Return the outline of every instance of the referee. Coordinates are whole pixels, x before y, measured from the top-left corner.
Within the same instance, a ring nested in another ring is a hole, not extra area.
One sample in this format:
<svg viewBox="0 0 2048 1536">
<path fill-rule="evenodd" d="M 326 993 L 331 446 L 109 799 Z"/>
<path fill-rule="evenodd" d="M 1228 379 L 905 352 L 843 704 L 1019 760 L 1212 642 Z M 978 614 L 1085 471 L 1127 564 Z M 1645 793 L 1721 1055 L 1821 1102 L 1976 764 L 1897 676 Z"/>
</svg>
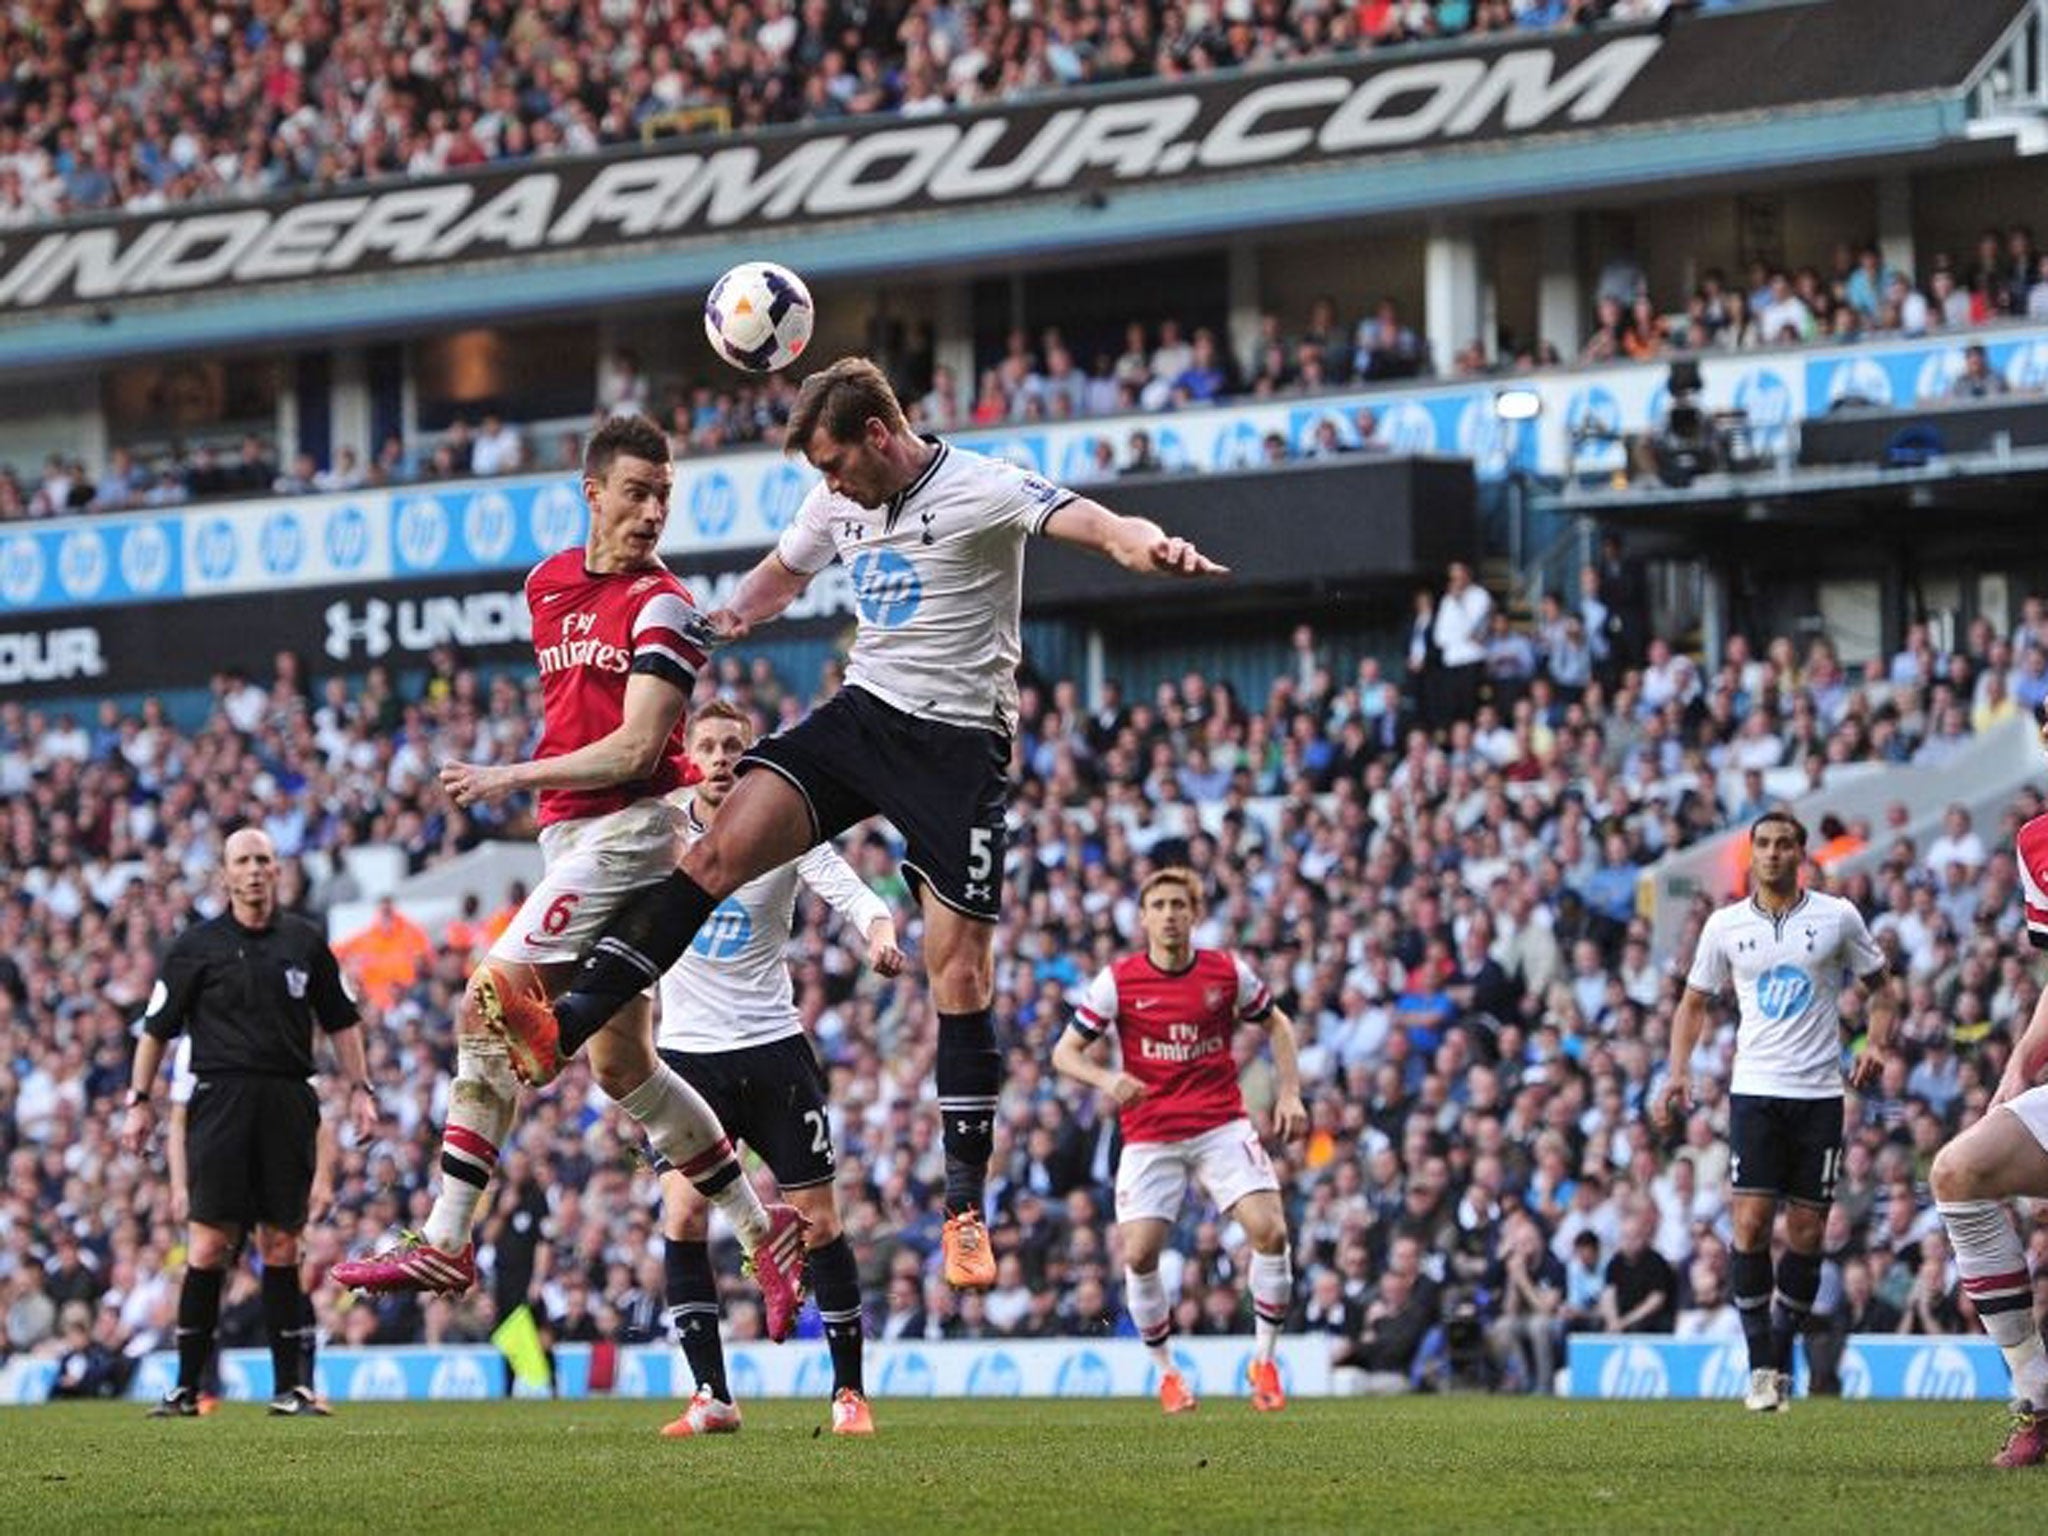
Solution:
<svg viewBox="0 0 2048 1536">
<path fill-rule="evenodd" d="M 149 1000 L 134 1060 L 121 1140 L 131 1154 L 145 1151 L 154 1125 L 153 1091 L 168 1041 L 189 1031 L 196 1084 L 188 1113 L 189 1214 L 188 1261 L 177 1312 L 178 1382 L 151 1416 L 195 1416 L 202 1372 L 212 1352 L 226 1268 L 252 1225 L 263 1264 L 262 1304 L 274 1365 L 273 1415 L 325 1414 L 311 1383 L 300 1380 L 302 1299 L 298 1249 L 315 1171 L 319 1105 L 312 1086 L 314 1024 L 328 1033 L 350 1082 L 350 1108 L 359 1136 L 374 1133 L 376 1113 L 356 1006 L 322 932 L 301 917 L 277 911 L 278 860 L 272 840 L 261 830 L 247 826 L 226 838 L 222 860 L 230 907 L 225 914 L 186 929 L 172 944 Z"/>
</svg>

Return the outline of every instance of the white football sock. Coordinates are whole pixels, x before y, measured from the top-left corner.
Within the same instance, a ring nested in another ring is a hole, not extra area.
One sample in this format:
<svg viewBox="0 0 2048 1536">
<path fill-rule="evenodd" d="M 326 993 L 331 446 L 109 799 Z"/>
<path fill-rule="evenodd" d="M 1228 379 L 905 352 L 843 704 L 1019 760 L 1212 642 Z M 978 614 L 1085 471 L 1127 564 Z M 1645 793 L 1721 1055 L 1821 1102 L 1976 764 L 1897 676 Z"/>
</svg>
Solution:
<svg viewBox="0 0 2048 1536">
<path fill-rule="evenodd" d="M 751 1254 L 768 1230 L 768 1217 L 758 1196 L 742 1172 L 737 1156 L 712 1110 L 701 1096 L 666 1064 L 658 1064 L 650 1077 L 617 1101 L 622 1109 L 645 1129 L 654 1148 L 728 1217 L 745 1252 Z"/>
<path fill-rule="evenodd" d="M 1272 1360 L 1292 1299 L 1291 1254 L 1284 1248 L 1276 1254 L 1253 1253 L 1250 1265 L 1250 1288 L 1254 1304 L 1256 1337 L 1255 1356 L 1262 1360 Z"/>
<path fill-rule="evenodd" d="M 1950 1239 L 1965 1292 L 1970 1298 L 1988 1335 L 2000 1346 L 2012 1376 L 2016 1395 L 2038 1406 L 2048 1406 L 2048 1361 L 2033 1310 L 2032 1284 L 2022 1247 L 2003 1201 L 1939 1202 L 1937 1208 Z"/>
<path fill-rule="evenodd" d="M 1127 1310 L 1150 1354 L 1163 1371 L 1174 1369 L 1169 1343 L 1171 1331 L 1171 1314 L 1162 1278 L 1157 1269 L 1145 1274 L 1128 1267 L 1125 1272 Z"/>
<path fill-rule="evenodd" d="M 445 1252 L 456 1253 L 470 1241 L 475 1215 L 516 1115 L 519 1086 L 510 1069 L 504 1044 L 488 1034 L 464 1032 L 457 1036 L 457 1066 L 442 1143 L 440 1187 L 422 1234 L 428 1243 Z"/>
</svg>

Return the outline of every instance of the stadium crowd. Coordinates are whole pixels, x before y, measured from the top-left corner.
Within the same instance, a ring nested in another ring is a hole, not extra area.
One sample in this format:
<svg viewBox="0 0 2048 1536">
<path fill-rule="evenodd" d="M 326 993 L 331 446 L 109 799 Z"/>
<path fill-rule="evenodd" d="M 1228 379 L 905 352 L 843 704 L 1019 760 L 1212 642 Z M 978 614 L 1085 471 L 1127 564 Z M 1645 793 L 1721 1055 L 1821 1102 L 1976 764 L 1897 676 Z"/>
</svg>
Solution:
<svg viewBox="0 0 2048 1536">
<path fill-rule="evenodd" d="M 678 132 L 729 130 L 868 114 L 919 115 L 1050 90 L 1212 71 L 1437 38 L 1656 17 L 1671 0 L 1362 0 L 1356 5 L 1288 5 L 1232 0 L 1217 6 L 961 5 L 925 0 L 843 5 L 836 0 L 710 0 L 678 7 L 593 0 L 533 8 L 503 0 L 289 5 L 141 0 L 98 6 L 27 0 L 10 7 L 0 77 L 0 227 L 110 210 L 142 213 L 199 200 L 261 197 L 392 176 L 425 177 L 498 162 L 584 154 Z"/>
<path fill-rule="evenodd" d="M 1391 297 L 1354 322 L 1342 317 L 1333 298 L 1319 297 L 1299 317 L 1265 312 L 1247 356 L 1235 356 L 1216 330 L 1169 317 L 1151 325 L 1135 320 L 1089 346 L 1056 326 L 1012 330 L 969 390 L 951 367 L 922 354 L 896 359 L 898 376 L 919 381 L 906 397 L 919 427 L 941 432 L 1164 413 L 1227 402 L 1309 396 L 1436 376 L 1430 342 Z M 1709 270 L 1682 310 L 1660 307 L 1632 257 L 1610 261 L 1598 284 L 1595 327 L 1577 353 L 1578 363 L 1645 362 L 1811 343 L 1972 332 L 2001 319 L 2048 319 L 2048 256 L 2036 254 L 2030 230 L 2017 224 L 2003 235 L 1987 229 L 1970 264 L 1936 253 L 1925 288 L 1883 263 L 1875 246 L 1838 245 L 1830 275 L 1806 265 L 1792 273 L 1758 262 L 1742 284 Z M 490 409 L 413 443 L 392 434 L 367 458 L 342 445 L 325 464 L 303 451 L 281 466 L 273 443 L 253 433 L 228 446 L 197 437 L 153 452 L 117 445 L 97 470 L 75 456 L 49 455 L 36 477 L 0 462 L 0 522 L 268 495 L 296 495 L 534 471 L 571 471 L 580 461 L 580 433 L 539 434 Z M 601 365 L 594 415 L 647 409 L 668 427 L 677 458 L 780 445 L 795 386 L 781 374 L 755 380 L 731 371 L 653 386 L 633 352 L 621 350 Z M 1559 348 L 1548 341 L 1489 350 L 1476 338 L 1455 353 L 1452 379 L 1510 376 L 1563 365 Z M 1263 445 L 1270 460 L 1386 448 L 1377 413 L 1367 404 L 1305 445 L 1275 434 Z M 2042 387 L 2031 375 L 2009 378 L 1990 366 L 1982 344 L 1972 339 L 1943 397 L 1971 400 Z M 1163 470 L 1151 431 L 1138 427 L 1121 443 L 1098 441 L 1091 479 Z"/>
<path fill-rule="evenodd" d="M 931 1089 L 933 1022 L 921 985 L 867 976 L 809 899 L 793 957 L 799 1010 L 829 1069 L 843 1202 L 877 1338 L 1126 1333 L 1109 1199 L 1114 1120 L 1051 1078 L 1047 1056 L 1081 985 L 1134 939 L 1135 882 L 1167 862 L 1196 868 L 1211 902 L 1197 942 L 1238 947 L 1298 1022 L 1311 1136 L 1278 1156 L 1297 1247 L 1297 1327 L 1324 1335 L 1356 1387 L 1388 1391 L 1455 1380 L 1546 1391 L 1569 1331 L 1629 1327 L 1739 1338 L 1727 1288 L 1725 1093 L 1733 1020 L 1701 1044 L 1701 1103 L 1676 1147 L 1659 1146 L 1639 1115 L 1658 1079 L 1684 956 L 1659 964 L 1635 892 L 1644 865 L 1766 808 L 1765 772 L 1868 760 L 1931 761 L 2048 688 L 2048 604 L 2031 598 L 2015 635 L 1974 624 L 1949 656 L 1916 629 L 1899 655 L 1850 675 L 1827 643 L 1734 639 L 1705 665 L 1652 637 L 1631 566 L 1610 546 L 1573 607 L 1511 625 L 1461 567 L 1419 606 L 1406 658 L 1338 654 L 1304 627 L 1260 699 L 1193 672 L 1144 696 L 1083 701 L 1073 681 L 1027 676 L 999 963 L 997 1015 L 1009 1062 L 990 1198 L 1000 1283 L 986 1296 L 958 1296 L 936 1278 L 942 1166 Z M 161 1162 L 124 1156 L 112 1135 L 134 1029 L 167 936 L 218 902 L 214 860 L 223 828 L 254 818 L 285 855 L 284 902 L 316 916 L 363 894 L 342 855 L 388 844 L 415 870 L 524 823 L 525 809 L 465 814 L 437 793 L 436 763 L 522 755 L 541 717 L 532 683 L 477 673 L 444 651 L 421 682 L 314 680 L 287 654 L 267 682 L 223 675 L 204 725 L 180 730 L 155 703 L 82 721 L 0 702 L 0 1349 L 61 1358 L 63 1391 L 108 1392 L 173 1329 L 182 1226 Z M 535 1300 L 559 1339 L 651 1340 L 664 1330 L 654 1187 L 625 1124 L 578 1066 L 528 1103 L 485 1208 L 482 1289 L 461 1301 L 356 1300 L 324 1277 L 342 1253 L 377 1246 L 425 1215 L 452 1061 L 450 1016 L 467 970 L 519 894 L 488 891 L 431 934 L 389 905 L 337 946 L 362 988 L 382 1125 L 367 1144 L 346 1131 L 308 1243 L 323 1334 L 354 1343 L 479 1340 L 510 1307 Z M 1935 1147 L 1978 1113 L 2038 989 L 2024 956 L 2011 831 L 2043 805 L 2030 791 L 1993 827 L 1954 814 L 1939 847 L 1915 849 L 1887 825 L 1817 828 L 1813 880 L 1843 851 L 1884 838 L 1882 870 L 1844 882 L 1908 983 L 1906 1048 L 1853 1110 L 1823 1303 L 1838 1330 L 1955 1332 L 1970 1321 L 1924 1182 Z M 1237 1234 L 1192 1210 L 1166 1274 L 1185 1333 L 1249 1332 Z M 781 723 L 836 686 L 835 665 L 811 689 L 728 655 L 700 685 Z M 894 906 L 911 949 L 920 930 L 883 829 L 856 832 L 848 855 Z M 229 1286 L 222 1344 L 256 1342 L 261 1312 L 246 1271 Z M 1239 1042 L 1241 1080 L 1255 1118 L 1271 1109 L 1273 1078 L 1249 1028 Z M 726 1251 L 731 1336 L 757 1337 L 760 1321 Z"/>
</svg>

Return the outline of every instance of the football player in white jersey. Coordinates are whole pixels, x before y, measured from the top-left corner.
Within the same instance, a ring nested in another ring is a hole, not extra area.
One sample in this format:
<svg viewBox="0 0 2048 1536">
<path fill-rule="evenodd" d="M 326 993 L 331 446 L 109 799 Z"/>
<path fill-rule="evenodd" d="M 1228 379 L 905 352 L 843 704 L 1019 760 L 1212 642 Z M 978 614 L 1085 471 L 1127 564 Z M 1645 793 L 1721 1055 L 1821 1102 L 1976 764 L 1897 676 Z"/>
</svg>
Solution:
<svg viewBox="0 0 2048 1536">
<path fill-rule="evenodd" d="M 785 440 L 823 474 L 776 547 L 744 578 L 729 608 L 710 617 L 726 642 L 779 615 L 836 556 L 849 566 L 860 616 L 844 689 L 797 725 L 755 746 L 740 764 L 742 776 L 711 833 L 689 848 L 678 871 L 620 909 L 569 987 L 550 1007 L 531 997 L 505 999 L 502 1023 L 537 1080 L 546 1080 L 640 988 L 659 978 L 731 892 L 871 815 L 884 814 L 905 837 L 904 871 L 920 897 L 926 965 L 938 1030 L 935 1076 L 947 1170 L 944 1275 L 956 1287 L 989 1288 L 996 1276 L 982 1215 L 1003 1061 L 992 1023 L 993 939 L 1003 882 L 1009 757 L 1016 726 L 1024 541 L 1039 533 L 1093 552 L 1135 573 L 1188 578 L 1221 577 L 1228 569 L 1147 519 L 1119 515 L 1021 469 L 914 433 L 886 377 L 867 359 L 847 358 L 802 384 Z"/>
<path fill-rule="evenodd" d="M 864 940 L 869 964 L 882 976 L 898 976 L 905 964 L 888 906 L 829 845 L 821 844 L 794 861 L 754 878 L 725 899 L 660 985 L 659 1054 L 713 1108 L 728 1134 L 764 1159 L 788 1202 L 804 1216 L 810 1288 L 817 1301 L 833 1363 L 832 1428 L 835 1434 L 864 1435 L 874 1432 L 862 1378 L 862 1316 L 857 1263 L 841 1229 L 824 1074 L 796 1013 L 786 955 L 799 883 L 823 897 Z M 658 1160 L 663 1196 L 667 1308 L 698 1385 L 686 1410 L 662 1430 L 669 1437 L 735 1431 L 741 1424 L 725 1372 L 715 1278 L 706 1246 L 709 1203 L 682 1174 Z M 686 812 L 683 836 L 690 843 L 706 836 L 735 785 L 737 764 L 755 739 L 751 719 L 732 703 L 716 700 L 693 713 L 688 726 L 688 755 L 702 775 Z"/>
<path fill-rule="evenodd" d="M 1864 988 L 1868 1040 L 1850 1068 L 1849 1083 L 1860 1089 L 1878 1080 L 1895 1025 L 1898 1000 L 1885 961 L 1855 906 L 1839 897 L 1800 889 L 1799 875 L 1806 847 L 1806 828 L 1789 812 L 1774 809 L 1750 827 L 1754 895 L 1716 910 L 1705 923 L 1672 1027 L 1669 1070 L 1657 1103 L 1657 1121 L 1668 1131 L 1690 1107 L 1693 1052 L 1708 1030 L 1710 1003 L 1733 986 L 1738 1012 L 1735 1064 L 1730 1084 L 1731 1288 L 1748 1347 L 1751 1380 L 1744 1404 L 1750 1411 L 1777 1411 L 1788 1405 L 1794 1340 L 1807 1326 L 1820 1279 L 1822 1238 L 1842 1153 L 1843 1089 L 1840 1000 L 1847 986 Z M 1780 1205 L 1785 1209 L 1785 1251 L 1773 1271 L 1770 1243 Z"/>
</svg>

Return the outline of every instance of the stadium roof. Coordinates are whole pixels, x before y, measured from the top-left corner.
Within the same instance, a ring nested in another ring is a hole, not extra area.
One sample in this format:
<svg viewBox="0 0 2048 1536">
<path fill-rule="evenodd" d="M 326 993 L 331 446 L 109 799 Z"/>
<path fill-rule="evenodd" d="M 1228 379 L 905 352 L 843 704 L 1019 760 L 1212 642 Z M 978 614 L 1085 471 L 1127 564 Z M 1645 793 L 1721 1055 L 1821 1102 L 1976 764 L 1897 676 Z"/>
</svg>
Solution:
<svg viewBox="0 0 2048 1536">
<path fill-rule="evenodd" d="M 734 139 L 671 141 L 621 157 L 497 166 L 469 176 L 11 232 L 0 248 L 0 374 L 174 351 L 417 333 L 422 328 L 668 301 L 706 285 L 745 240 L 749 255 L 794 255 L 813 277 L 970 271 L 989 262 L 1156 248 L 1167 243 L 1446 208 L 1512 210 L 1615 189 L 1669 193 L 1727 183 L 1956 162 L 2045 146 L 2038 68 L 2007 68 L 2008 59 L 2039 48 L 2048 0 L 1950 0 L 1933 26 L 1924 0 L 1792 0 L 1660 25 L 1499 39 L 1318 60 L 1287 68 L 1014 102 L 937 118 L 845 121 Z"/>
</svg>

